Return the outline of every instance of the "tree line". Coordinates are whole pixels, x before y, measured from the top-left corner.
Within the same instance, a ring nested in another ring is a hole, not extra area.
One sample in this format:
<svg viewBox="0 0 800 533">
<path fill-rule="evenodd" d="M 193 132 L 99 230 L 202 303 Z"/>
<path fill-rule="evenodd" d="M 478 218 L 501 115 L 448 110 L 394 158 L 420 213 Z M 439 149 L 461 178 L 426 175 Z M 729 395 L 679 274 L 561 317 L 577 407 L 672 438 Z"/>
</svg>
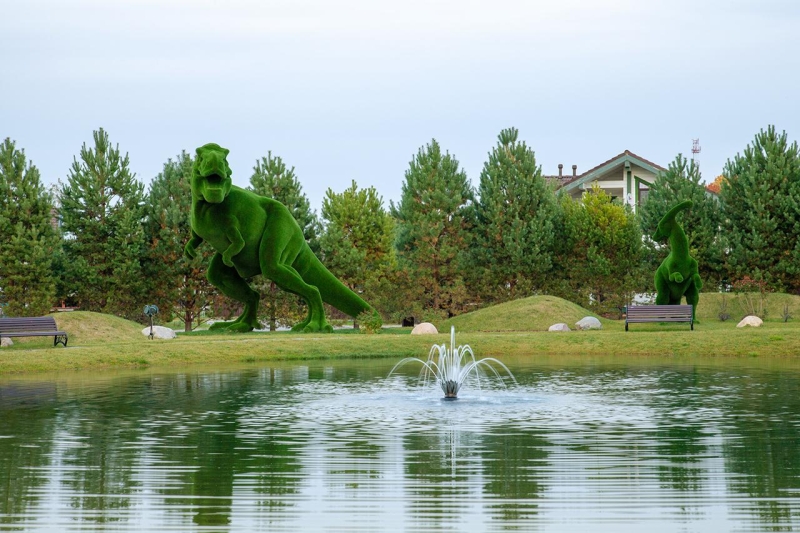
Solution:
<svg viewBox="0 0 800 533">
<path fill-rule="evenodd" d="M 434 320 L 533 294 L 555 294 L 602 314 L 613 315 L 638 292 L 652 291 L 652 274 L 668 250 L 650 239 L 661 216 L 673 205 L 689 198 L 695 205 L 681 217 L 707 288 L 722 287 L 741 279 L 755 280 L 774 290 L 800 293 L 800 158 L 797 145 L 771 125 L 725 164 L 717 195 L 707 192 L 697 165 L 679 154 L 658 177 L 638 213 L 596 187 L 575 201 L 544 178 L 533 151 L 512 127 L 501 131 L 484 164 L 475 189 L 456 158 L 433 140 L 418 149 L 406 169 L 400 199 L 387 205 L 373 187 L 359 188 L 355 181 L 344 192 L 326 191 L 320 215 L 312 210 L 294 168 L 270 152 L 255 163 L 248 187 L 254 192 L 277 199 L 289 207 L 311 247 L 333 273 L 392 321 L 413 315 L 417 320 Z M 151 181 L 148 192 L 131 171 L 129 158 L 101 127 L 74 158 L 64 185 L 46 191 L 37 168 L 8 137 L 0 146 L 0 307 L 8 316 L 34 316 L 47 313 L 56 302 L 140 320 L 142 305 L 156 303 L 169 318 L 178 317 L 190 331 L 204 315 L 231 315 L 236 303 L 218 295 L 204 277 L 210 249 L 192 260 L 184 256 L 183 247 L 189 237 L 192 155 L 184 151 L 165 163 L 162 171 Z M 271 329 L 298 321 L 306 313 L 300 300 L 258 277 L 252 281 L 263 297 L 259 317 Z"/>
</svg>

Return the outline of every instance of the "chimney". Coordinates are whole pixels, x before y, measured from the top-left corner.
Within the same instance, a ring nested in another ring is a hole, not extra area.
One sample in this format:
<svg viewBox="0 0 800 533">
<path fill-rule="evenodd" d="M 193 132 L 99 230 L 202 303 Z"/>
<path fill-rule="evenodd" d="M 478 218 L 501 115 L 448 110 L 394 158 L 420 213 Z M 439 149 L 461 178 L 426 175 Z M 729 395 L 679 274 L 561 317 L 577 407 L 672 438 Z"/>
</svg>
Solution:
<svg viewBox="0 0 800 533">
<path fill-rule="evenodd" d="M 577 176 L 577 165 L 573 164 L 572 167 L 573 178 Z"/>
<path fill-rule="evenodd" d="M 558 176 L 560 180 L 562 177 L 563 164 L 559 163 L 558 166 Z"/>
</svg>

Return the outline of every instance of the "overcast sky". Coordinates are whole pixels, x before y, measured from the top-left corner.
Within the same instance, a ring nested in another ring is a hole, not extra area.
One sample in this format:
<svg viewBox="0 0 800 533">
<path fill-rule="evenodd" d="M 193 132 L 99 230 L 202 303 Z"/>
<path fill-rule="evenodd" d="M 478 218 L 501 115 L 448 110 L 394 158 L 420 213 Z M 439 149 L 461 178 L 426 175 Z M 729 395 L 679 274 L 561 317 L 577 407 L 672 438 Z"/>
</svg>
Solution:
<svg viewBox="0 0 800 533">
<path fill-rule="evenodd" d="M 65 181 L 74 156 L 100 126 L 127 153 L 138 179 L 148 185 L 167 159 L 211 141 L 229 148 L 234 184 L 247 186 L 255 161 L 270 150 L 295 169 L 313 208 L 319 211 L 326 188 L 341 193 L 354 179 L 360 187 L 374 186 L 386 202 L 398 200 L 407 165 L 418 149 L 434 138 L 460 161 L 474 185 L 501 128 L 516 126 L 547 174 L 556 174 L 558 162 L 582 172 L 627 149 L 665 167 L 679 152 L 691 157 L 692 138 L 701 139 L 700 167 L 707 182 L 720 173 L 726 160 L 744 149 L 759 130 L 771 124 L 800 140 L 800 0 L 340 0 L 0 0 L 0 138 L 11 137 L 40 170 L 46 184 Z"/>
</svg>

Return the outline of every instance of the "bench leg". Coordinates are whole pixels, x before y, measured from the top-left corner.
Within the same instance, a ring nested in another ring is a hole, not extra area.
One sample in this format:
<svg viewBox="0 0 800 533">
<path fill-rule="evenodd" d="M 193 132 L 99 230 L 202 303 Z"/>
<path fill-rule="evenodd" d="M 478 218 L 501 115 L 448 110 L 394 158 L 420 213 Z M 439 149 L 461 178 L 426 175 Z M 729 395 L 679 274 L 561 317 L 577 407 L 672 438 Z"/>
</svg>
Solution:
<svg viewBox="0 0 800 533">
<path fill-rule="evenodd" d="M 625 330 L 627 333 L 628 329 L 628 324 L 626 321 L 625 326 Z"/>
<path fill-rule="evenodd" d="M 55 347 L 59 343 L 63 344 L 64 347 L 68 346 L 67 345 L 68 340 L 67 335 L 58 335 L 54 336 L 54 342 L 53 346 Z"/>
</svg>

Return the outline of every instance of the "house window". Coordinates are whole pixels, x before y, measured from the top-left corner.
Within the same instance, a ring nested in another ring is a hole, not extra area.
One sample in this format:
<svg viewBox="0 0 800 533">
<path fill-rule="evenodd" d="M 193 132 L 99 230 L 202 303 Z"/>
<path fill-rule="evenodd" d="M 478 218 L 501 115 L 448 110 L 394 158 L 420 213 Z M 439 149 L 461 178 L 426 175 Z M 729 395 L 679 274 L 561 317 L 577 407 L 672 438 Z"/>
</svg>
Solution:
<svg viewBox="0 0 800 533">
<path fill-rule="evenodd" d="M 639 199 L 638 206 L 636 207 L 640 207 L 646 202 L 649 192 L 649 188 L 640 188 L 639 191 Z"/>
</svg>

